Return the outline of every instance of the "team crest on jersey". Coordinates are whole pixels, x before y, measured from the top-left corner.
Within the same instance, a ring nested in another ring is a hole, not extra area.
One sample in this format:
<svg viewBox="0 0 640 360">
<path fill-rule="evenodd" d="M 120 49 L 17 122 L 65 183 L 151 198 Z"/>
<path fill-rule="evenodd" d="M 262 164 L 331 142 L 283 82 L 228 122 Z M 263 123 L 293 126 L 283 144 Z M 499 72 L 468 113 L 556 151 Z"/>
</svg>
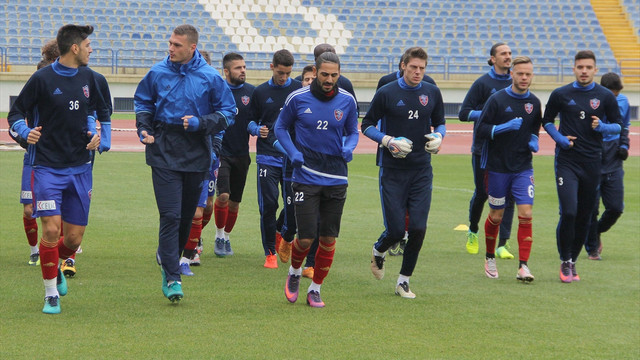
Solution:
<svg viewBox="0 0 640 360">
<path fill-rule="evenodd" d="M 523 106 L 525 107 L 525 112 L 526 110 L 527 114 L 531 114 L 533 110 L 533 104 L 529 103 L 527 103 Z"/>
<path fill-rule="evenodd" d="M 600 100 L 595 98 L 590 100 L 590 105 L 594 110 L 598 108 L 600 104 Z"/>
<path fill-rule="evenodd" d="M 343 117 L 344 114 L 342 110 L 338 109 L 335 109 L 337 110 L 334 110 L 334 116 L 337 121 L 341 121 Z"/>
<path fill-rule="evenodd" d="M 429 100 L 428 97 L 428 96 L 423 94 L 419 96 L 419 100 L 421 104 L 421 105 L 425 106 L 427 105 Z"/>
<path fill-rule="evenodd" d="M 246 96 L 242 96 L 241 99 L 242 102 L 245 106 L 249 104 L 250 100 L 250 98 L 249 97 L 245 95 Z"/>
<path fill-rule="evenodd" d="M 82 87 L 83 92 L 86 98 L 89 98 L 90 96 L 89 88 L 88 85 L 86 85 Z"/>
</svg>

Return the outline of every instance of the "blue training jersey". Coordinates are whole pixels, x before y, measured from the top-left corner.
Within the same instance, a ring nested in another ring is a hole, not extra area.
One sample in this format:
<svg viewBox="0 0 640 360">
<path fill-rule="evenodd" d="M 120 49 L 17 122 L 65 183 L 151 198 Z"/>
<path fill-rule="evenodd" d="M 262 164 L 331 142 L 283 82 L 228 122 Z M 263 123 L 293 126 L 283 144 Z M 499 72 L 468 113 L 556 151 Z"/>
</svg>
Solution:
<svg viewBox="0 0 640 360">
<path fill-rule="evenodd" d="M 495 93 L 486 102 L 479 120 L 475 136 L 485 141 L 481 157 L 482 167 L 494 172 L 505 173 L 518 173 L 532 168 L 532 153 L 528 146 L 532 134 L 538 136 L 542 118 L 541 101 L 529 91 L 524 94 L 517 94 L 513 92 L 511 86 Z M 524 119 L 519 130 L 506 132 L 498 134 L 494 133 L 495 125 L 503 124 L 517 117 Z"/>
<path fill-rule="evenodd" d="M 295 133 L 294 143 L 296 148 L 304 156 L 304 166 L 293 170 L 292 181 L 306 184 L 328 186 L 347 184 L 347 162 L 343 157 L 343 137 L 351 138 L 344 142 L 346 146 L 350 146 L 350 152 L 355 148 L 359 134 L 357 129 L 358 119 L 357 104 L 354 97 L 346 90 L 338 88 L 339 93 L 329 101 L 321 101 L 314 96 L 309 87 L 305 87 L 292 93 L 288 98 L 281 112 L 276 125 L 276 133 L 280 142 L 287 148 L 286 142 L 292 141 L 288 135 L 289 129 L 293 126 Z"/>
<path fill-rule="evenodd" d="M 399 79 L 403 76 L 403 72 L 399 70 L 398 71 L 391 73 L 381 77 L 378 82 L 377 86 L 376 91 L 379 89 L 383 86 L 391 82 L 395 81 Z M 437 86 L 437 85 L 434 79 L 429 76 L 425 74 L 422 81 L 424 81 L 432 84 Z"/>
<path fill-rule="evenodd" d="M 496 73 L 494 66 L 489 71 L 474 82 L 466 95 L 458 115 L 461 121 L 474 121 L 474 133 L 476 129 L 475 123 L 479 117 L 478 111 L 482 111 L 485 103 L 489 97 L 498 91 L 512 85 L 512 79 L 510 74 L 501 75 Z M 475 143 L 475 136 L 472 145 L 471 152 L 477 155 L 481 154 L 483 143 Z"/>
<path fill-rule="evenodd" d="M 270 134 L 267 138 L 261 138 L 259 135 L 256 142 L 256 163 L 277 166 L 282 166 L 282 159 L 284 155 L 273 146 L 275 139 L 273 132 L 273 127 L 288 96 L 294 91 L 302 87 L 301 82 L 294 79 L 289 78 L 285 85 L 281 86 L 275 84 L 272 79 L 256 87 L 251 98 L 251 107 L 253 117 L 259 126 L 267 126 Z"/>
<path fill-rule="evenodd" d="M 18 123 L 24 122 L 29 115 L 33 118 L 29 120 L 28 126 L 32 128 L 42 126 L 40 139 L 36 144 L 29 147 L 30 164 L 36 166 L 44 166 L 52 168 L 67 168 L 79 166 L 90 162 L 90 151 L 85 148 L 91 139 L 87 136 L 88 126 L 88 118 L 92 117 L 97 108 L 102 107 L 102 100 L 95 81 L 94 72 L 87 67 L 71 68 L 66 67 L 57 61 L 35 72 L 27 82 L 18 96 L 8 115 L 9 126 L 12 128 Z"/>
<path fill-rule="evenodd" d="M 622 125 L 616 99 L 611 91 L 596 83 L 592 83 L 584 88 L 576 82 L 555 89 L 550 96 L 543 117 L 543 125 L 554 122 L 555 117 L 559 114 L 560 122 L 558 131 L 564 136 L 574 136 L 578 138 L 574 141 L 574 146 L 565 150 L 556 144 L 556 156 L 565 159 L 570 159 L 582 162 L 601 161 L 603 141 L 603 135 L 592 128 L 592 116 L 596 116 L 601 120 L 605 118 L 609 119 L 609 123 L 616 123 Z"/>
<path fill-rule="evenodd" d="M 603 136 L 602 174 L 610 173 L 622 168 L 623 160 L 618 157 L 617 154 L 619 148 L 624 146 L 628 150 L 630 145 L 628 136 L 630 123 L 630 107 L 628 99 L 625 95 L 619 93 L 616 97 L 622 121 L 622 129 L 620 134 L 614 134 Z M 609 122 L 607 118 L 602 121 Z"/>
<path fill-rule="evenodd" d="M 423 136 L 432 132 L 432 127 L 445 126 L 444 106 L 440 90 L 435 86 L 426 82 L 422 82 L 415 87 L 409 87 L 401 77 L 399 80 L 388 84 L 379 89 L 374 96 L 369 110 L 362 121 L 361 130 L 366 134 L 367 127 L 375 127 L 380 119 L 379 131 L 393 137 L 405 137 L 413 142 L 413 151 L 404 159 L 394 158 L 385 146 L 378 149 L 377 156 L 377 164 L 384 167 L 410 169 L 425 167 L 429 165 L 431 154 L 425 151 L 426 138 Z"/>
<path fill-rule="evenodd" d="M 248 83 L 244 83 L 238 86 L 228 84 L 233 94 L 236 105 L 236 111 L 235 122 L 225 130 L 220 155 L 227 157 L 235 157 L 247 155 L 249 152 L 249 135 L 247 128 L 249 122 L 253 120 L 251 109 L 251 99 L 255 86 Z"/>
</svg>

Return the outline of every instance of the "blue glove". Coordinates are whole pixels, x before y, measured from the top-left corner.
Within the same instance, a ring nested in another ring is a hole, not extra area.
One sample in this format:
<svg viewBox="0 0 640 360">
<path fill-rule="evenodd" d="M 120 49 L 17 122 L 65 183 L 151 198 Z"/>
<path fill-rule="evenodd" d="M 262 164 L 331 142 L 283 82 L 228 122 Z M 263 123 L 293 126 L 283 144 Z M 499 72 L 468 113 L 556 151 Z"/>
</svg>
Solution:
<svg viewBox="0 0 640 360">
<path fill-rule="evenodd" d="M 290 159 L 291 162 L 293 167 L 295 168 L 299 168 L 303 165 L 304 161 L 304 158 L 302 154 L 303 153 L 297 152 L 296 151 Z"/>
<path fill-rule="evenodd" d="M 198 130 L 200 122 L 198 118 L 194 116 L 188 119 L 188 126 L 186 130 L 188 132 L 194 132 Z"/>
<path fill-rule="evenodd" d="M 539 138 L 535 134 L 531 134 L 530 140 L 528 143 L 529 150 L 535 153 L 538 152 L 539 148 Z"/>
<path fill-rule="evenodd" d="M 494 125 L 491 138 L 493 139 L 495 135 L 507 132 L 515 131 L 519 130 L 522 124 L 523 120 L 520 116 L 510 120 L 503 124 L 498 125 Z"/>
<path fill-rule="evenodd" d="M 111 142 L 111 123 L 107 122 L 101 122 L 101 139 L 98 151 L 100 154 L 104 151 L 106 151 L 110 150 Z"/>
<path fill-rule="evenodd" d="M 473 122 L 477 121 L 480 117 L 482 112 L 481 110 L 471 110 L 469 113 L 468 117 L 468 121 L 473 121 Z"/>
<path fill-rule="evenodd" d="M 252 121 L 248 123 L 247 129 L 250 134 L 254 136 L 258 136 L 260 127 L 255 121 Z"/>
<path fill-rule="evenodd" d="M 565 136 L 564 136 L 557 130 L 553 124 L 553 123 L 550 122 L 546 124 L 545 123 L 544 128 L 547 132 L 552 138 L 561 148 L 565 150 L 570 148 L 571 147 L 571 143 L 569 139 Z"/>
<path fill-rule="evenodd" d="M 605 123 L 600 120 L 598 120 L 598 125 L 594 130 L 604 135 L 612 135 L 619 134 L 621 130 L 621 128 L 619 124 L 615 124 L 615 123 L 611 124 Z"/>
<path fill-rule="evenodd" d="M 344 148 L 343 146 L 342 151 L 342 155 L 343 159 L 347 162 L 349 162 L 352 160 L 353 156 L 352 150 L 348 148 Z"/>
</svg>

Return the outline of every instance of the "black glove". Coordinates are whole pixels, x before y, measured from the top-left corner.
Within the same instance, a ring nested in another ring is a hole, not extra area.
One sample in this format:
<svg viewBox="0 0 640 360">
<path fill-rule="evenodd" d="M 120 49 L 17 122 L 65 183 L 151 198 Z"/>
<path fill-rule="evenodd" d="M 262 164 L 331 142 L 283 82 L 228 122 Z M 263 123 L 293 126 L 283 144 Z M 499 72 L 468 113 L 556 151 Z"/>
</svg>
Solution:
<svg viewBox="0 0 640 360">
<path fill-rule="evenodd" d="M 628 149 L 627 149 L 623 147 L 619 147 L 616 154 L 616 157 L 624 161 L 625 160 L 628 158 L 629 154 Z"/>
</svg>

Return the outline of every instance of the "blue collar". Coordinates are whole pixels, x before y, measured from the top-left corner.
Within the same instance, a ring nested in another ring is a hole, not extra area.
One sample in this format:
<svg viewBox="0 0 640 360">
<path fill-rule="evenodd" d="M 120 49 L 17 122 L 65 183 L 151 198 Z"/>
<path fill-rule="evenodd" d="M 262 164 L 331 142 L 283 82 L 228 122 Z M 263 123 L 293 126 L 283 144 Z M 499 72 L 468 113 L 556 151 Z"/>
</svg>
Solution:
<svg viewBox="0 0 640 360">
<path fill-rule="evenodd" d="M 53 63 L 51 64 L 52 68 L 58 75 L 71 77 L 76 75 L 78 71 L 78 68 L 73 68 L 67 67 L 59 63 L 59 58 Z"/>
<path fill-rule="evenodd" d="M 396 73 L 396 79 L 400 79 L 403 75 L 403 72 L 400 70 L 399 69 Z"/>
<path fill-rule="evenodd" d="M 492 66 L 489 72 L 488 71 L 489 76 L 493 78 L 493 79 L 502 80 L 510 80 L 511 78 L 510 72 L 509 72 L 506 74 L 502 75 L 495 72 L 495 66 Z"/>
<path fill-rule="evenodd" d="M 512 86 L 510 86 L 505 89 L 505 90 L 511 97 L 519 99 L 524 99 L 529 97 L 530 96 L 530 92 L 528 89 L 527 92 L 523 94 L 519 94 L 514 92 L 513 93 Z"/>
<path fill-rule="evenodd" d="M 582 86 L 576 81 L 574 81 L 573 85 L 572 83 L 573 88 L 577 89 L 581 91 L 588 91 L 593 89 L 594 87 L 595 89 L 595 82 L 593 82 L 586 86 Z"/>
<path fill-rule="evenodd" d="M 244 83 L 243 83 L 239 85 L 236 85 L 238 86 L 232 84 L 227 81 L 227 86 L 228 84 L 229 88 L 233 90 L 242 88 L 244 85 Z"/>
<path fill-rule="evenodd" d="M 279 88 L 283 88 L 287 87 L 291 84 L 292 80 L 292 79 L 290 76 L 285 83 L 285 84 L 281 86 L 274 83 L 272 78 L 269 79 L 268 84 L 273 87 Z"/>
<path fill-rule="evenodd" d="M 421 88 L 422 87 L 422 83 L 420 82 L 417 86 L 413 87 L 410 86 L 405 82 L 404 77 L 402 77 L 398 79 L 399 86 L 403 89 L 408 90 L 416 90 Z"/>
</svg>

